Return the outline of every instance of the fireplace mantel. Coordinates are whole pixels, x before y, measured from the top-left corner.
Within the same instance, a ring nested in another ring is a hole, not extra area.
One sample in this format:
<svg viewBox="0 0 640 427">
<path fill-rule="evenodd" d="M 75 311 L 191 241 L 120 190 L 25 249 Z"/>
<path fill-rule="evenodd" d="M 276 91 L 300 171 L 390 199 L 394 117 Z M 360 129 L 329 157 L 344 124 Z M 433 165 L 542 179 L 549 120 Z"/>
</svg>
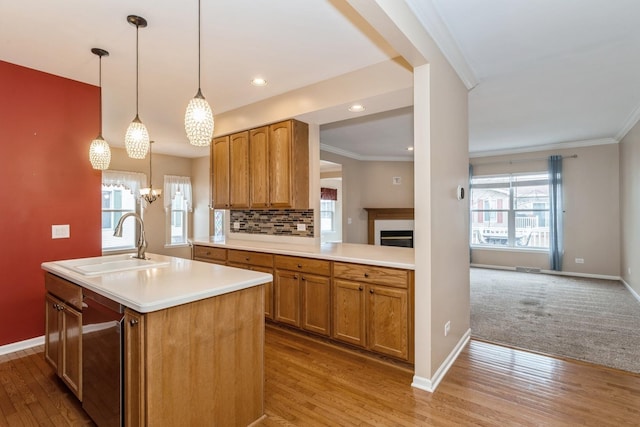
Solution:
<svg viewBox="0 0 640 427">
<path fill-rule="evenodd" d="M 364 208 L 368 214 L 368 244 L 374 245 L 375 241 L 375 220 L 405 220 L 407 219 L 414 220 L 414 208 Z"/>
</svg>

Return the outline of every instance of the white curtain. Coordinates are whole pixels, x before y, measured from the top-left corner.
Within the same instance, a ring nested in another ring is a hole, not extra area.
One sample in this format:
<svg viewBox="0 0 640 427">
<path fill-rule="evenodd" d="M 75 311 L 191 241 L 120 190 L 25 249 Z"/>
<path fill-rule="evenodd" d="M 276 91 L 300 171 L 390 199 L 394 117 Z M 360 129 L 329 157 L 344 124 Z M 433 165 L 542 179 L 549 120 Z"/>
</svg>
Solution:
<svg viewBox="0 0 640 427">
<path fill-rule="evenodd" d="M 147 176 L 143 173 L 124 171 L 104 170 L 102 173 L 102 185 L 107 186 L 122 186 L 130 190 L 134 196 L 138 201 L 140 198 L 140 189 L 146 187 Z"/>
<path fill-rule="evenodd" d="M 178 176 L 164 175 L 164 203 L 166 211 L 170 211 L 172 202 L 175 197 L 176 193 L 182 193 L 186 206 L 187 211 L 192 212 L 192 190 L 190 177 Z"/>
</svg>

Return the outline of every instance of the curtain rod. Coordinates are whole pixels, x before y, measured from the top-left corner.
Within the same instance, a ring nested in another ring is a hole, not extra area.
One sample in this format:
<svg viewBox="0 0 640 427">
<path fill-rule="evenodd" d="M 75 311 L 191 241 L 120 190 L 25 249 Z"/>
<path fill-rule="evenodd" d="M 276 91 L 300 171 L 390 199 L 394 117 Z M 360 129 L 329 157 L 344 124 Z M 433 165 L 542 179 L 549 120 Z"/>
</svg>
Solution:
<svg viewBox="0 0 640 427">
<path fill-rule="evenodd" d="M 508 164 L 521 163 L 537 161 L 541 161 L 548 160 L 548 157 L 538 157 L 540 158 L 517 159 L 513 160 L 493 161 L 495 162 L 478 163 L 473 166 L 479 166 L 499 164 L 503 164 L 507 163 Z M 572 154 L 574 155 L 563 156 L 562 159 L 578 158 L 578 154 Z"/>
</svg>

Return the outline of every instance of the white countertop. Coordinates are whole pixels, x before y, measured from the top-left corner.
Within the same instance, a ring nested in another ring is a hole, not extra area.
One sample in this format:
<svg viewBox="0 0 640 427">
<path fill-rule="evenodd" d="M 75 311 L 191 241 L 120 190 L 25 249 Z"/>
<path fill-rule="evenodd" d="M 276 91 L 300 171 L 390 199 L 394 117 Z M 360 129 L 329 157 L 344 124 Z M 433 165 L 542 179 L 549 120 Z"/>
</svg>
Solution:
<svg viewBox="0 0 640 427">
<path fill-rule="evenodd" d="M 79 273 L 64 267 L 65 261 L 46 262 L 41 265 L 43 269 L 115 301 L 140 313 L 146 313 L 232 292 L 272 281 L 272 275 L 263 273 L 191 260 L 148 253 L 147 256 L 153 260 L 168 262 L 164 265 L 145 269 L 121 271 L 90 276 Z M 91 258 L 97 261 L 115 259 L 118 255 Z"/>
<path fill-rule="evenodd" d="M 217 240 L 206 238 L 196 239 L 191 243 L 198 245 L 270 253 L 275 254 L 297 256 L 329 260 L 405 269 L 414 270 L 415 266 L 414 248 L 406 248 L 374 245 L 341 243 L 329 243 L 318 245 L 305 245 L 242 240 Z"/>
</svg>

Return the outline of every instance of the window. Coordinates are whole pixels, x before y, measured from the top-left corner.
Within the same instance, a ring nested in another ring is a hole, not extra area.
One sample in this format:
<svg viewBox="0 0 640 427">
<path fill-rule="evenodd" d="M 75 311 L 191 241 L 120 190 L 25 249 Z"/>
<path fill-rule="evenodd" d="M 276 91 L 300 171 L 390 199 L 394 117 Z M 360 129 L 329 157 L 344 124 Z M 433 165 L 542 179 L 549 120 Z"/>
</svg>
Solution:
<svg viewBox="0 0 640 427">
<path fill-rule="evenodd" d="M 321 231 L 335 231 L 335 208 L 336 202 L 333 200 L 321 200 L 320 209 Z"/>
<path fill-rule="evenodd" d="M 321 190 L 320 216 L 321 224 L 321 232 L 332 232 L 336 230 L 335 221 L 336 212 L 337 190 L 336 188 L 322 187 Z"/>
<path fill-rule="evenodd" d="M 168 175 L 164 177 L 164 192 L 167 229 L 166 236 L 166 246 L 187 244 L 188 228 L 188 212 L 192 211 L 191 183 L 189 177 L 173 176 Z"/>
<path fill-rule="evenodd" d="M 103 251 L 121 250 L 127 250 L 135 247 L 137 235 L 136 222 L 131 220 L 124 223 L 122 237 L 117 237 L 113 236 L 115 228 L 119 220 L 125 213 L 132 212 L 139 212 L 139 203 L 137 203 L 140 188 L 146 180 L 146 175 L 138 173 L 113 171 L 104 171 L 102 177 L 102 247 Z"/>
<path fill-rule="evenodd" d="M 471 245 L 479 246 L 528 248 L 549 248 L 549 181 L 547 172 L 525 174 L 496 176 L 476 176 L 472 178 L 471 187 Z"/>
</svg>

